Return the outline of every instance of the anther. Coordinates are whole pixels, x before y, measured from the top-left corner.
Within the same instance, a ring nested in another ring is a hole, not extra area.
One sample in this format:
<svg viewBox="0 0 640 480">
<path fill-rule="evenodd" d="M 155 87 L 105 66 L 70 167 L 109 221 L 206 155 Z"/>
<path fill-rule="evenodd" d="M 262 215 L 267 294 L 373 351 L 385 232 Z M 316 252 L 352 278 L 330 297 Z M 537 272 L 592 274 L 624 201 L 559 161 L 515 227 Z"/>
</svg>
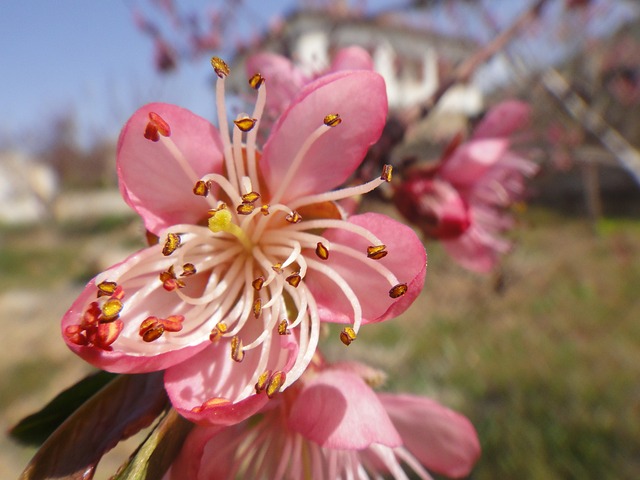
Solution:
<svg viewBox="0 0 640 480">
<path fill-rule="evenodd" d="M 283 271 L 281 263 L 276 263 L 271 267 L 273 271 L 277 274 L 282 274 Z"/>
<path fill-rule="evenodd" d="M 278 334 L 281 335 L 290 335 L 292 331 L 288 328 L 289 326 L 289 322 L 285 319 L 284 319 L 279 323 L 278 328 Z"/>
<path fill-rule="evenodd" d="M 197 273 L 197 271 L 195 267 L 192 263 L 185 263 L 183 266 L 183 271 L 181 274 L 181 276 L 185 277 L 193 275 Z"/>
<path fill-rule="evenodd" d="M 395 299 L 400 297 L 406 293 L 408 288 L 406 284 L 398 284 L 389 290 L 389 295 L 390 297 Z"/>
<path fill-rule="evenodd" d="M 286 278 L 286 280 L 289 284 L 295 288 L 297 288 L 300 283 L 301 279 L 301 276 L 297 273 L 293 273 Z"/>
<path fill-rule="evenodd" d="M 79 325 L 70 325 L 65 328 L 64 333 L 68 340 L 77 345 L 83 346 L 89 343 L 85 335 L 84 335 L 82 327 Z"/>
<path fill-rule="evenodd" d="M 195 185 L 193 189 L 193 193 L 196 195 L 206 197 L 209 193 L 209 186 L 206 182 L 202 180 L 198 180 Z"/>
<path fill-rule="evenodd" d="M 139 334 L 145 342 L 149 343 L 154 341 L 161 337 L 165 331 L 165 327 L 161 324 L 158 318 L 153 316 L 149 316 L 141 324 L 139 330 Z"/>
<path fill-rule="evenodd" d="M 164 256 L 168 256 L 172 254 L 180 245 L 181 239 L 179 235 L 174 233 L 168 233 L 162 252 Z"/>
<path fill-rule="evenodd" d="M 150 112 L 149 115 L 150 121 L 154 124 L 157 129 L 158 133 L 163 136 L 168 137 L 171 135 L 171 130 L 169 124 L 158 114 L 154 112 Z"/>
<path fill-rule="evenodd" d="M 257 394 L 258 394 L 265 390 L 267 386 L 267 383 L 272 374 L 272 370 L 265 370 L 258 378 L 258 379 L 255 385 L 255 390 Z"/>
<path fill-rule="evenodd" d="M 98 292 L 97 296 L 100 297 L 105 296 L 109 296 L 113 295 L 117 287 L 117 286 L 116 282 L 104 281 L 97 285 L 98 291 Z"/>
<path fill-rule="evenodd" d="M 382 244 L 383 245 L 371 246 L 367 247 L 367 257 L 376 260 L 378 260 L 385 257 L 388 253 L 386 250 L 386 245 Z"/>
<path fill-rule="evenodd" d="M 244 203 L 248 203 L 252 204 L 253 203 L 260 198 L 260 194 L 257 192 L 253 191 L 242 195 L 242 202 Z"/>
<path fill-rule="evenodd" d="M 267 384 L 266 391 L 268 397 L 271 398 L 279 391 L 281 387 L 284 383 L 286 379 L 286 374 L 282 371 L 276 371 L 269 379 Z"/>
<path fill-rule="evenodd" d="M 238 205 L 236 210 L 238 214 L 243 215 L 248 215 L 252 213 L 255 208 L 254 204 L 248 203 L 243 203 L 239 205 Z"/>
<path fill-rule="evenodd" d="M 340 335 L 340 339 L 344 345 L 348 346 L 349 345 L 355 340 L 357 336 L 354 329 L 350 327 L 346 327 L 341 331 Z"/>
<path fill-rule="evenodd" d="M 269 204 L 266 204 L 262 205 L 260 210 L 261 210 L 262 215 L 265 216 L 269 215 Z"/>
<path fill-rule="evenodd" d="M 215 342 L 219 340 L 227 331 L 228 329 L 227 324 L 223 322 L 219 322 L 212 330 L 210 334 L 209 338 L 211 342 Z"/>
<path fill-rule="evenodd" d="M 215 72 L 219 78 L 224 78 L 230 74 L 230 69 L 228 65 L 227 65 L 225 61 L 218 57 L 215 56 L 211 58 L 211 64 Z"/>
<path fill-rule="evenodd" d="M 339 114 L 330 114 L 324 117 L 324 123 L 325 125 L 330 127 L 334 127 L 338 125 L 342 122 L 342 120 Z"/>
<path fill-rule="evenodd" d="M 393 167 L 391 165 L 385 164 L 383 167 L 382 173 L 380 179 L 385 181 L 387 182 L 391 182 L 392 176 Z"/>
<path fill-rule="evenodd" d="M 318 257 L 323 260 L 327 260 L 329 256 L 329 251 L 325 245 L 318 241 L 315 252 Z"/>
<path fill-rule="evenodd" d="M 260 73 L 255 73 L 249 80 L 249 84 L 253 89 L 257 90 L 261 87 L 265 80 Z"/>
<path fill-rule="evenodd" d="M 253 128 L 257 122 L 257 119 L 253 119 L 248 117 L 245 117 L 240 119 L 234 120 L 234 124 L 243 132 L 248 132 L 253 129 Z"/>
<path fill-rule="evenodd" d="M 290 223 L 294 224 L 298 223 L 302 221 L 302 217 L 298 212 L 294 210 L 291 214 L 286 215 L 285 220 Z"/>
<path fill-rule="evenodd" d="M 260 298 L 258 298 L 254 301 L 253 308 L 253 312 L 254 316 L 256 319 L 260 316 L 262 308 L 262 302 Z"/>
<path fill-rule="evenodd" d="M 252 284 L 253 288 L 257 291 L 261 290 L 262 286 L 263 286 L 266 279 L 262 276 L 259 276 L 259 277 L 254 280 L 253 280 Z"/>
<path fill-rule="evenodd" d="M 167 291 L 173 291 L 179 288 L 185 288 L 185 283 L 181 280 L 177 279 L 175 274 L 173 264 L 167 270 L 160 273 L 159 276 L 160 281 L 163 283 L 163 288 Z"/>
<path fill-rule="evenodd" d="M 108 299 L 102 306 L 102 316 L 99 321 L 104 321 L 109 322 L 117 319 L 123 307 L 123 305 L 121 301 L 117 299 Z"/>
<path fill-rule="evenodd" d="M 239 363 L 244 359 L 244 353 L 242 340 L 238 336 L 234 336 L 231 341 L 231 358 L 235 361 Z"/>
<path fill-rule="evenodd" d="M 110 344 L 113 344 L 120 334 L 124 327 L 124 324 L 120 319 L 113 322 L 100 324 L 93 334 L 92 342 L 96 346 L 105 350 L 111 350 Z"/>
<path fill-rule="evenodd" d="M 176 332 L 181 331 L 183 327 L 184 317 L 183 315 L 172 315 L 164 319 L 159 319 L 160 324 L 163 326 L 165 331 L 170 332 Z"/>
</svg>

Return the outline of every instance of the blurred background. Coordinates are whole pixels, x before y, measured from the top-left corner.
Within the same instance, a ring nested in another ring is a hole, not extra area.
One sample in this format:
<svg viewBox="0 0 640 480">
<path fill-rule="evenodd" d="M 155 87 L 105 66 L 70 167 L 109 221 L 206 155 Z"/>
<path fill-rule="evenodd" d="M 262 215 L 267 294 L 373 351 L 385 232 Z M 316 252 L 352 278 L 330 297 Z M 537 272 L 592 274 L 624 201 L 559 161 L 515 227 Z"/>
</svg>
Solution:
<svg viewBox="0 0 640 480">
<path fill-rule="evenodd" d="M 150 101 L 173 102 L 215 121 L 214 76 L 208 58 L 215 53 L 232 66 L 230 111 L 241 112 L 247 101 L 245 64 L 250 55 L 264 49 L 287 56 L 312 75 L 323 70 L 339 48 L 355 44 L 367 49 L 387 83 L 391 114 L 383 143 L 368 161 L 376 172 L 381 157 L 399 172 L 440 159 L 458 132 L 471 129 L 484 112 L 504 99 L 518 99 L 532 104 L 531 124 L 516 142 L 521 154 L 539 166 L 538 174 L 527 182 L 527 196 L 510 208 L 516 222 L 508 236 L 514 247 L 488 275 L 470 272 L 451 259 L 441 242 L 424 237 L 429 257 L 427 280 L 421 298 L 401 318 L 364 328 L 347 352 L 330 334 L 323 347 L 329 357 L 362 360 L 388 372 L 387 389 L 429 395 L 468 416 L 477 429 L 484 452 L 470 479 L 640 479 L 640 79 L 640 6 L 634 0 L 556 0 L 274 1 L 170 0 L 131 0 L 95 2 L 37 0 L 4 4 L 0 22 L 0 320 L 7 327 L 0 355 L 0 425 L 4 431 L 92 370 L 67 350 L 59 335 L 59 320 L 88 279 L 146 244 L 142 223 L 120 199 L 114 165 L 119 128 L 138 107 Z M 16 478 L 36 450 L 0 437 L 0 478 Z M 365 199 L 360 207 L 400 218 L 388 192 Z M 127 456 L 132 445 L 124 445 L 107 457 L 98 478 L 107 478 Z"/>
</svg>

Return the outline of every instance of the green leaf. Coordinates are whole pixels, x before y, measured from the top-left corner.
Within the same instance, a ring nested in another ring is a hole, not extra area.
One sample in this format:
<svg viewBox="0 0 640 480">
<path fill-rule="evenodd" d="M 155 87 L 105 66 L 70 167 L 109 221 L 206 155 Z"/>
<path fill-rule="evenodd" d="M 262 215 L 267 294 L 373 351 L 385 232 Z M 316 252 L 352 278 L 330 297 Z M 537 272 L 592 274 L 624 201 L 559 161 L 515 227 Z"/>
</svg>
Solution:
<svg viewBox="0 0 640 480">
<path fill-rule="evenodd" d="M 167 407 L 168 402 L 163 383 L 163 371 L 139 375 L 120 375 L 105 386 L 73 413 L 44 443 L 21 475 L 20 480 L 44 480 L 51 479 L 84 480 L 92 478 L 96 467 L 103 455 L 120 441 L 125 439 L 151 424 L 156 417 Z"/>
<path fill-rule="evenodd" d="M 77 409 L 94 394 L 118 375 L 103 371 L 99 371 L 86 377 L 59 394 L 39 411 L 24 418 L 9 431 L 10 437 L 23 444 L 33 446 L 39 446 Z"/>
<path fill-rule="evenodd" d="M 112 480 L 153 480 L 162 478 L 179 452 L 188 433 L 194 425 L 180 416 L 175 410 L 171 409 L 162 419 L 139 448 L 121 468 Z"/>
</svg>

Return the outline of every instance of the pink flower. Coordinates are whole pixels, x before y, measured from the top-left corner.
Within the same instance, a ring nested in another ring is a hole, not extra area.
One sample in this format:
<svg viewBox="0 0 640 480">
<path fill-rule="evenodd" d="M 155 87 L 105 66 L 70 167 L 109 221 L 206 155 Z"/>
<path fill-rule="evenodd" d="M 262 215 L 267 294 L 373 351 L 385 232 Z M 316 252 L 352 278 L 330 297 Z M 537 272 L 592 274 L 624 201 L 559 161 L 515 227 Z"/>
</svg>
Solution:
<svg viewBox="0 0 640 480">
<path fill-rule="evenodd" d="M 266 118 L 272 121 L 281 115 L 295 98 L 303 87 L 315 79 L 323 75 L 340 71 L 353 70 L 373 70 L 373 61 L 367 51 L 357 46 L 351 46 L 339 50 L 326 70 L 315 72 L 311 75 L 306 73 L 287 58 L 278 54 L 267 52 L 257 53 L 248 58 L 246 66 L 249 76 L 254 72 L 259 72 L 265 77 L 269 79 L 269 95 L 266 106 Z"/>
<path fill-rule="evenodd" d="M 216 57 L 212 61 L 220 77 L 217 86 L 220 132 L 205 120 L 180 107 L 153 103 L 138 110 L 124 127 L 118 143 L 117 167 L 123 199 L 143 218 L 147 230 L 160 238 L 160 244 L 143 249 L 94 278 L 62 319 L 62 334 L 70 348 L 89 362 L 107 371 L 127 373 L 166 370 L 165 385 L 174 407 L 187 418 L 200 423 L 236 423 L 262 407 L 272 395 L 290 386 L 303 372 L 315 353 L 321 321 L 347 323 L 340 336 L 345 345 L 354 340 L 361 324 L 385 320 L 404 311 L 422 289 L 426 268 L 426 253 L 412 230 L 380 214 L 368 213 L 345 219 L 334 202 L 370 191 L 390 179 L 390 170 L 364 185 L 332 191 L 350 176 L 381 132 L 386 116 L 385 86 L 380 76 L 371 72 L 340 72 L 309 83 L 279 120 L 260 154 L 255 141 L 267 93 L 261 77 L 253 77 L 251 82 L 259 91 L 254 113 L 237 117 L 232 137 L 228 134 L 223 85 L 229 67 Z M 266 387 L 256 393 L 255 385 L 261 378 Z"/>
<path fill-rule="evenodd" d="M 519 156 L 511 150 L 511 136 L 526 126 L 529 116 L 529 106 L 523 102 L 506 101 L 491 109 L 477 127 L 470 140 L 459 146 L 455 145 L 437 167 L 415 172 L 397 188 L 394 199 L 397 206 L 404 216 L 418 225 L 426 235 L 441 240 L 445 248 L 456 261 L 469 270 L 484 273 L 491 271 L 499 261 L 500 255 L 510 250 L 510 243 L 501 235 L 512 227 L 513 222 L 507 210 L 514 202 L 522 199 L 525 188 L 525 178 L 533 176 L 539 170 L 536 164 Z"/>
<path fill-rule="evenodd" d="M 426 469 L 454 478 L 467 476 L 479 457 L 480 447 L 475 429 L 465 417 L 425 397 L 376 393 L 365 381 L 376 380 L 375 376 L 362 378 L 360 373 L 368 367 L 350 364 L 310 369 L 294 387 L 286 391 L 257 415 L 239 424 L 227 427 L 195 427 L 187 438 L 167 477 L 171 479 L 202 480 L 237 478 L 311 478 L 315 479 L 376 478 L 389 475 L 395 478 L 407 478 L 407 469 L 423 479 L 431 478 Z"/>
</svg>

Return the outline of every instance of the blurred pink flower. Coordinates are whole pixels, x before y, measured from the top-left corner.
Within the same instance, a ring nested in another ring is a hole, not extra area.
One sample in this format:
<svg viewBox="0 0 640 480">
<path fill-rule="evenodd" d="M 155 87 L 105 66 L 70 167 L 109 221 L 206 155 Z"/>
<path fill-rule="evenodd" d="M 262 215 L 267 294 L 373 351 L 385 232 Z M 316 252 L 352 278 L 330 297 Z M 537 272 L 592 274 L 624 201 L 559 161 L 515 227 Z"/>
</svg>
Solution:
<svg viewBox="0 0 640 480">
<path fill-rule="evenodd" d="M 502 235 L 514 225 L 508 209 L 515 202 L 522 199 L 525 189 L 525 179 L 534 175 L 538 169 L 536 164 L 520 156 L 511 150 L 511 135 L 527 126 L 529 116 L 529 105 L 518 101 L 505 101 L 491 109 L 477 127 L 470 140 L 460 145 L 454 145 L 437 166 L 415 172 L 399 185 L 394 194 L 394 201 L 402 214 L 421 229 L 425 235 L 441 240 L 448 253 L 465 268 L 482 273 L 489 273 L 497 264 L 501 255 L 509 250 L 510 244 Z"/>
<path fill-rule="evenodd" d="M 237 478 L 288 478 L 297 479 L 387 478 L 406 479 L 409 472 L 423 479 L 431 478 L 427 470 L 455 478 L 468 476 L 480 454 L 480 445 L 474 428 L 465 417 L 425 397 L 374 392 L 366 382 L 373 379 L 369 376 L 362 377 L 360 373 L 373 370 L 358 364 L 343 364 L 308 370 L 298 383 L 265 407 L 259 414 L 239 424 L 227 427 L 196 427 L 187 438 L 167 477 L 171 479 L 206 480 Z"/>
<path fill-rule="evenodd" d="M 271 122 L 281 115 L 304 86 L 320 76 L 340 71 L 353 70 L 373 70 L 373 61 L 367 51 L 357 46 L 351 46 L 339 50 L 326 70 L 315 72 L 311 75 L 305 73 L 288 58 L 278 54 L 267 52 L 256 53 L 248 58 L 246 66 L 247 74 L 252 75 L 257 72 L 269 79 L 269 95 L 266 106 L 266 120 Z"/>
<path fill-rule="evenodd" d="M 411 229 L 375 212 L 344 219 L 335 202 L 370 191 L 390 179 L 390 171 L 363 185 L 332 191 L 352 174 L 383 128 L 387 107 L 383 78 L 372 72 L 339 72 L 307 85 L 275 126 L 262 152 L 257 151 L 256 136 L 266 98 L 266 86 L 258 76 L 251 79 L 259 93 L 253 115 L 239 114 L 230 137 L 224 102 L 224 79 L 229 69 L 219 58 L 211 61 L 221 77 L 217 84 L 218 112 L 221 131 L 187 110 L 167 104 L 150 104 L 137 111 L 124 127 L 118 143 L 117 164 L 121 192 L 126 202 L 143 218 L 146 228 L 162 241 L 136 253 L 94 278 L 62 319 L 62 331 L 69 347 L 89 362 L 107 371 L 129 373 L 166 369 L 165 386 L 175 408 L 188 419 L 202 423 L 236 423 L 266 404 L 268 395 L 255 395 L 254 384 L 265 375 L 269 397 L 292 384 L 304 372 L 316 349 L 321 321 L 346 323 L 340 338 L 346 345 L 353 341 L 361 324 L 385 320 L 404 311 L 421 290 L 426 270 L 426 252 Z"/>
</svg>

